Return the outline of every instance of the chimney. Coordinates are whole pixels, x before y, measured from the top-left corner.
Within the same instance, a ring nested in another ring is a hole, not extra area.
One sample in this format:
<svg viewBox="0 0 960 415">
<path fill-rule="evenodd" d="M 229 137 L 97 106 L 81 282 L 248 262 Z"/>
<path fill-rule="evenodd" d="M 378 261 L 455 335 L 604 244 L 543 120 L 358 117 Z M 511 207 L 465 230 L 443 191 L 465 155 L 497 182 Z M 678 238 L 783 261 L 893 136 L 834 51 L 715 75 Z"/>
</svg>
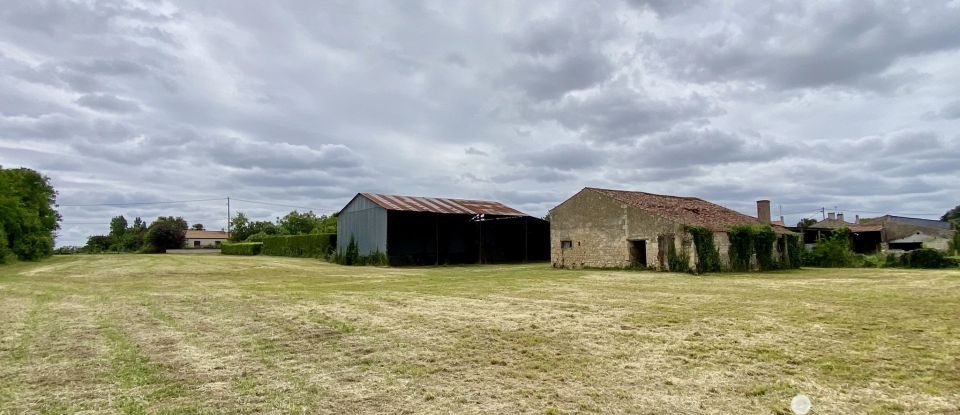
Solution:
<svg viewBox="0 0 960 415">
<path fill-rule="evenodd" d="M 771 223 L 770 200 L 757 200 L 757 217 L 761 223 L 767 224 Z"/>
<path fill-rule="evenodd" d="M 844 213 L 838 213 L 838 219 L 840 222 L 844 222 Z"/>
<path fill-rule="evenodd" d="M 836 213 L 832 212 L 830 212 L 829 211 L 827 220 L 835 220 L 836 218 Z"/>
<path fill-rule="evenodd" d="M 859 224 L 860 222 L 860 218 L 858 214 L 856 215 L 855 216 L 855 224 Z"/>
</svg>

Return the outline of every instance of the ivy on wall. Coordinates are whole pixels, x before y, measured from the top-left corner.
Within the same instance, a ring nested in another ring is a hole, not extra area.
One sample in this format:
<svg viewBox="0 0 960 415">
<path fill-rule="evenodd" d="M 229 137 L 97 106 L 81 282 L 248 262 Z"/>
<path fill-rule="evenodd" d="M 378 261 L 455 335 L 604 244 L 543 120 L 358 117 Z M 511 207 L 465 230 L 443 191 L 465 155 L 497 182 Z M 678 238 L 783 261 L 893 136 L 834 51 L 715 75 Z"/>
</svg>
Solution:
<svg viewBox="0 0 960 415">
<path fill-rule="evenodd" d="M 691 226 L 686 228 L 686 231 L 690 233 L 693 239 L 697 256 L 695 273 L 699 274 L 721 271 L 721 264 L 719 252 L 715 246 L 713 232 L 701 226 Z"/>
</svg>

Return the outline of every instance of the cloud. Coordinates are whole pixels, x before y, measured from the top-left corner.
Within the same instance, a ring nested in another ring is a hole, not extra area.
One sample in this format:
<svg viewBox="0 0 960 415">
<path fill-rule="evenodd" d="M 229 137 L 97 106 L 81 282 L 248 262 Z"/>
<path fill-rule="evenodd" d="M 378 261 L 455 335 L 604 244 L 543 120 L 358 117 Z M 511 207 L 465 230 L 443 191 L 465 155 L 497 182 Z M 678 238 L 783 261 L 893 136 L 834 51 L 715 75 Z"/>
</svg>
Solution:
<svg viewBox="0 0 960 415">
<path fill-rule="evenodd" d="M 134 101 L 124 99 L 108 94 L 86 94 L 74 101 L 78 104 L 85 107 L 100 111 L 116 113 L 121 113 L 136 112 L 140 110 L 140 106 Z"/>
<path fill-rule="evenodd" d="M 736 15 L 720 16 L 724 24 L 705 27 L 698 38 L 666 37 L 658 41 L 657 54 L 677 70 L 677 75 L 700 82 L 712 82 L 736 79 L 760 81 L 780 88 L 816 88 L 834 85 L 851 87 L 881 85 L 912 78 L 900 73 L 887 73 L 903 58 L 960 48 L 960 32 L 954 30 L 960 22 L 960 9 L 936 2 L 912 2 L 908 7 L 897 3 L 859 2 L 783 4 L 771 3 L 759 8 L 749 2 L 739 2 L 732 8 Z"/>
<path fill-rule="evenodd" d="M 13 0 L 5 3 L 0 23 L 0 165 L 33 167 L 52 177 L 61 205 L 129 201 L 217 199 L 209 202 L 113 207 L 62 208 L 66 224 L 57 244 L 82 244 L 86 235 L 105 231 L 110 216 L 180 215 L 213 228 L 225 226 L 225 197 L 336 211 L 358 191 L 471 198 L 494 198 L 539 216 L 586 185 L 705 197 L 751 213 L 757 198 L 769 198 L 789 212 L 836 206 L 889 213 L 943 211 L 957 205 L 960 140 L 953 121 L 960 119 L 959 8 L 932 2 L 727 2 L 636 0 L 621 2 L 445 2 L 440 4 L 288 1 L 244 9 L 227 0 L 181 3 L 125 0 L 76 2 Z M 232 207 L 269 220 L 290 210 L 285 207 L 235 201 Z"/>
</svg>

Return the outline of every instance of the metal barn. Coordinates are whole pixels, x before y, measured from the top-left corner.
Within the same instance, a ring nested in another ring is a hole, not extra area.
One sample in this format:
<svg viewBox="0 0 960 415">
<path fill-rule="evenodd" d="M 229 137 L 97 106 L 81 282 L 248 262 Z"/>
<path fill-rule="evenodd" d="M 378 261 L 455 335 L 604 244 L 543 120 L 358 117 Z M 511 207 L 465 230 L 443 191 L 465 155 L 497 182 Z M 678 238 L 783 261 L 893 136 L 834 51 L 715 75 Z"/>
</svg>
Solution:
<svg viewBox="0 0 960 415">
<path fill-rule="evenodd" d="M 338 214 L 338 243 L 342 249 L 353 237 L 362 256 L 375 251 L 386 252 L 391 265 L 425 265 L 475 263 L 495 263 L 549 260 L 549 223 L 499 203 L 490 201 L 419 197 L 358 193 Z"/>
</svg>

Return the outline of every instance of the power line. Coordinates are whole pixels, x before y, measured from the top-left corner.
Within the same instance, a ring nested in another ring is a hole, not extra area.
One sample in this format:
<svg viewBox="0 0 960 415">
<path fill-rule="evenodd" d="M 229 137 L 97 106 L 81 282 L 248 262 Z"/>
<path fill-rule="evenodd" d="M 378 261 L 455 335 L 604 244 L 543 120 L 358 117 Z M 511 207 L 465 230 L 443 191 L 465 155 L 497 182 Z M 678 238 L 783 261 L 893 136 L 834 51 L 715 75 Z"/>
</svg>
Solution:
<svg viewBox="0 0 960 415">
<path fill-rule="evenodd" d="M 319 212 L 332 211 L 332 209 L 321 209 L 312 207 L 308 207 L 291 205 L 268 202 L 255 201 L 235 198 L 231 198 L 231 200 L 249 203 L 265 205 L 274 206 L 302 209 Z"/>
<path fill-rule="evenodd" d="M 85 207 L 108 206 L 121 206 L 144 205 L 170 204 L 215 201 L 221 201 L 226 199 L 224 198 L 213 198 L 209 199 L 196 199 L 190 200 L 168 201 L 137 202 L 111 203 L 89 204 L 56 204 L 55 207 Z"/>
</svg>

